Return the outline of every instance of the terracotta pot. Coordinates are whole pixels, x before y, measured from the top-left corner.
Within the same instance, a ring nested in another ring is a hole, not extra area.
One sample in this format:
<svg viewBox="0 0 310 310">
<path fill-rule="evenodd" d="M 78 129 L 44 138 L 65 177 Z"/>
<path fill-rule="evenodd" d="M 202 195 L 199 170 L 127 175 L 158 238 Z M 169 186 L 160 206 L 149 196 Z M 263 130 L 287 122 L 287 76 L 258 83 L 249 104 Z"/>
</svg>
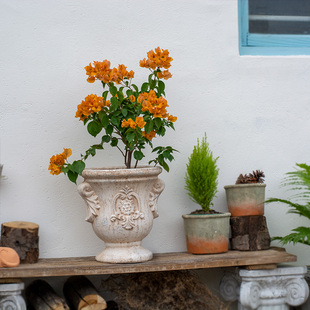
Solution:
<svg viewBox="0 0 310 310">
<path fill-rule="evenodd" d="M 266 184 L 256 183 L 258 184 L 240 184 L 230 185 L 224 186 L 226 192 L 226 196 L 228 208 L 228 210 L 231 214 L 231 216 L 241 216 L 260 215 L 264 215 L 264 211 L 265 191 Z"/>
<path fill-rule="evenodd" d="M 227 252 L 229 245 L 229 227 L 230 213 L 226 212 L 227 213 L 211 214 L 193 214 L 183 215 L 184 225 L 186 237 L 187 251 L 193 254 L 211 254 Z"/>
<path fill-rule="evenodd" d="M 162 170 L 160 167 L 144 167 L 132 169 L 115 168 L 101 169 L 85 169 L 82 174 L 84 178 L 84 182 L 78 186 L 79 193 L 85 201 L 88 209 L 88 213 L 86 221 L 92 223 L 93 229 L 97 236 L 105 242 L 106 248 L 96 256 L 96 261 L 115 263 L 130 263 L 146 261 L 152 259 L 152 253 L 141 245 L 143 239 L 148 235 L 152 228 L 154 218 L 158 217 L 157 202 L 159 196 L 164 188 L 164 183 L 158 177 Z"/>
</svg>

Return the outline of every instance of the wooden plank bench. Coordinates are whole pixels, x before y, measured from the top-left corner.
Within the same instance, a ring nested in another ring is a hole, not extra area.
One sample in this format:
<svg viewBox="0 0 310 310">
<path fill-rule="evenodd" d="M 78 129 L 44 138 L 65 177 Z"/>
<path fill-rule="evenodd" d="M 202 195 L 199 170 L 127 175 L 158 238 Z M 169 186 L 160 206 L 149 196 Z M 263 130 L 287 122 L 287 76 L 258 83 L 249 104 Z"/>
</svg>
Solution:
<svg viewBox="0 0 310 310">
<path fill-rule="evenodd" d="M 297 258 L 295 255 L 287 253 L 283 248 L 271 248 L 267 250 L 257 251 L 230 251 L 221 254 L 201 255 L 195 255 L 184 252 L 155 254 L 153 259 L 147 262 L 131 264 L 114 264 L 97 262 L 94 257 L 53 258 L 43 258 L 34 264 L 21 264 L 20 266 L 11 268 L 0 268 L 0 279 L 42 277 L 64 276 L 83 275 L 93 275 L 116 274 L 163 271 L 212 268 L 227 267 L 244 267 L 248 269 L 269 269 L 276 268 L 279 263 L 295 262 Z"/>
<path fill-rule="evenodd" d="M 52 258 L 40 258 L 36 264 L 22 264 L 17 267 L 7 268 L 0 268 L 0 302 L 0 307 L 7 298 L 12 299 L 16 309 L 26 310 L 26 304 L 22 296 L 24 285 L 21 281 L 22 278 L 32 278 L 59 277 L 85 275 L 83 276 L 166 271 L 216 268 L 239 267 L 241 278 L 238 272 L 234 274 L 230 272 L 238 268 L 228 269 L 228 274 L 224 275 L 220 287 L 221 294 L 227 301 L 239 300 L 239 304 L 247 309 L 256 309 L 259 305 L 261 310 L 270 309 L 270 305 L 279 303 L 284 309 L 288 309 L 289 305 L 297 305 L 305 301 L 307 297 L 307 284 L 304 279 L 305 267 L 299 267 L 277 268 L 278 264 L 298 261 L 297 257 L 281 248 L 274 247 L 267 250 L 255 251 L 240 251 L 232 250 L 221 254 L 195 255 L 184 252 L 165 253 L 155 254 L 152 260 L 143 263 L 115 264 L 97 262 L 94 257 Z M 291 296 L 289 290 L 291 281 L 297 282 L 300 296 L 295 294 L 293 300 L 286 300 L 279 295 L 269 296 L 267 292 L 276 291 L 285 292 L 285 296 Z M 252 287 L 256 289 L 252 292 Z M 253 299 L 252 294 L 256 295 Z"/>
</svg>

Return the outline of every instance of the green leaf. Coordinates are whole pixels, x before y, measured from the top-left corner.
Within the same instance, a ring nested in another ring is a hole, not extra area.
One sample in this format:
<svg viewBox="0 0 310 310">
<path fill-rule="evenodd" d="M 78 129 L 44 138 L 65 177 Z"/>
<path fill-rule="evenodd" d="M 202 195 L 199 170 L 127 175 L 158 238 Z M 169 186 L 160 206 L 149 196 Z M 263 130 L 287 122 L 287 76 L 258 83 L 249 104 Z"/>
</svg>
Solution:
<svg viewBox="0 0 310 310">
<path fill-rule="evenodd" d="M 158 160 L 159 165 L 163 167 L 168 173 L 169 171 L 169 167 L 167 163 L 163 160 Z"/>
<path fill-rule="evenodd" d="M 65 174 L 67 174 L 69 170 L 69 167 L 67 166 L 63 166 L 61 169 L 61 171 Z"/>
<path fill-rule="evenodd" d="M 134 158 L 139 161 L 140 160 L 144 157 L 145 157 L 143 153 L 140 151 L 136 150 L 134 153 Z"/>
<path fill-rule="evenodd" d="M 99 134 L 102 129 L 102 126 L 98 123 L 95 121 L 90 122 L 87 126 L 87 129 L 90 134 L 95 137 Z"/>
<path fill-rule="evenodd" d="M 149 84 L 151 89 L 154 89 L 155 88 L 157 84 L 157 80 L 155 80 L 151 79 L 150 81 L 149 79 Z"/>
<path fill-rule="evenodd" d="M 67 175 L 68 175 L 69 180 L 74 183 L 76 184 L 77 176 L 78 178 L 78 173 L 72 172 L 74 171 L 69 170 Z"/>
<path fill-rule="evenodd" d="M 153 129 L 153 121 L 151 120 L 147 122 L 145 126 L 145 130 L 148 135 Z"/>
<path fill-rule="evenodd" d="M 106 133 L 107 135 L 111 135 L 113 133 L 113 129 L 114 129 L 112 125 L 108 125 L 106 128 Z"/>
<path fill-rule="evenodd" d="M 130 133 L 126 134 L 126 138 L 128 142 L 131 142 L 135 140 L 135 133 L 133 132 L 128 132 Z"/>
<path fill-rule="evenodd" d="M 112 96 L 115 96 L 117 93 L 117 88 L 113 85 L 111 86 L 110 86 L 109 90 Z"/>
<path fill-rule="evenodd" d="M 157 132 L 158 135 L 160 136 L 164 136 L 166 131 L 165 126 L 164 128 L 163 126 L 159 128 Z"/>
<path fill-rule="evenodd" d="M 104 147 L 100 144 L 95 144 L 97 145 L 92 145 L 91 148 L 98 150 L 102 150 L 103 148 Z"/>
<path fill-rule="evenodd" d="M 122 91 L 118 91 L 117 94 L 120 101 L 122 101 L 124 98 L 124 93 L 123 95 Z"/>
<path fill-rule="evenodd" d="M 163 94 L 165 89 L 165 85 L 163 81 L 159 80 L 158 83 L 158 91 L 160 95 Z"/>
<path fill-rule="evenodd" d="M 105 135 L 103 136 L 102 137 L 102 143 L 106 143 L 110 142 L 110 136 L 109 135 Z"/>
<path fill-rule="evenodd" d="M 161 127 L 162 123 L 162 122 L 161 118 L 158 118 L 158 117 L 154 119 L 154 122 L 157 129 L 159 129 Z"/>
<path fill-rule="evenodd" d="M 78 161 L 74 161 L 71 166 L 71 171 L 77 173 L 77 174 L 81 174 L 82 172 L 85 168 L 85 163 L 81 160 L 76 160 Z"/>
<path fill-rule="evenodd" d="M 102 93 L 102 97 L 104 98 L 105 101 L 107 98 L 107 94 L 108 96 L 109 91 L 105 91 Z"/>
<path fill-rule="evenodd" d="M 139 91 L 138 87 L 134 84 L 130 85 L 135 89 L 136 92 L 140 92 Z"/>
<path fill-rule="evenodd" d="M 142 92 L 147 92 L 148 88 L 149 88 L 149 84 L 146 82 L 142 84 L 141 89 Z"/>
<path fill-rule="evenodd" d="M 132 95 L 133 95 L 133 91 L 130 89 L 129 88 L 126 92 L 127 96 L 128 97 Z"/>
<path fill-rule="evenodd" d="M 117 146 L 118 142 L 118 139 L 114 137 L 113 139 L 112 137 L 111 144 L 109 144 L 113 147 Z"/>
<path fill-rule="evenodd" d="M 116 126 L 120 125 L 119 124 L 119 118 L 117 117 L 112 116 L 111 120 L 112 124 L 114 124 Z"/>
<path fill-rule="evenodd" d="M 118 99 L 116 97 L 112 97 L 110 101 L 111 101 L 111 106 L 113 110 L 113 111 L 117 110 L 119 103 Z"/>
<path fill-rule="evenodd" d="M 164 151 L 163 154 L 164 158 L 168 159 L 170 155 L 170 151 L 168 150 Z"/>
<path fill-rule="evenodd" d="M 106 114 L 104 114 L 101 120 L 101 123 L 104 128 L 105 128 L 109 125 L 110 119 L 109 121 L 109 116 Z"/>
<path fill-rule="evenodd" d="M 128 112 L 128 110 L 124 108 L 121 110 L 122 115 L 125 117 L 127 116 Z"/>
</svg>

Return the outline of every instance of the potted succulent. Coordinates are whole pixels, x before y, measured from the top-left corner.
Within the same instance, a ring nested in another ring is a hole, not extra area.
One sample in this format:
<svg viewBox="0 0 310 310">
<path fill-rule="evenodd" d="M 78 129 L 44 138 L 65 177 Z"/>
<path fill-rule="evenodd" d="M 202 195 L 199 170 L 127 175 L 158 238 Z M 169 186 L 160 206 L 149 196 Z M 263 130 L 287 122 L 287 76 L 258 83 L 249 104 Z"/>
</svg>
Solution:
<svg viewBox="0 0 310 310">
<path fill-rule="evenodd" d="M 264 215 L 265 188 L 264 179 L 265 176 L 263 172 L 259 170 L 257 170 L 245 175 L 240 174 L 236 182 L 237 184 L 224 186 L 226 192 L 226 196 L 228 208 L 228 212 L 229 211 L 233 217 L 238 216 Z"/>
<path fill-rule="evenodd" d="M 172 76 L 168 69 L 171 65 L 172 58 L 169 56 L 169 52 L 158 47 L 148 52 L 147 57 L 140 61 L 140 67 L 149 69 L 150 73 L 146 82 L 139 87 L 131 82 L 135 73 L 129 70 L 122 64 L 112 69 L 108 60 L 94 62 L 85 67 L 88 82 L 92 83 L 98 80 L 102 85 L 104 90 L 101 96 L 94 94 L 88 95 L 77 107 L 76 117 L 87 126 L 87 131 L 91 136 L 96 137 L 102 132 L 98 143 L 92 145 L 79 159 L 70 163 L 68 159 L 72 154 L 71 149 L 67 148 L 60 154 L 52 156 L 49 167 L 50 173 L 56 175 L 65 173 L 74 184 L 80 174 L 85 180 L 78 187 L 79 193 L 85 201 L 88 208 L 88 214 L 86 220 L 92 223 L 94 231 L 105 243 L 106 248 L 96 256 L 97 261 L 117 263 L 128 263 L 145 261 L 152 258 L 152 253 L 141 246 L 141 242 L 151 230 L 153 221 L 158 215 L 157 208 L 157 201 L 159 196 L 164 188 L 164 182 L 157 178 L 163 168 L 169 172 L 168 162 L 174 159 L 173 155 L 174 149 L 169 146 L 154 146 L 152 140 L 158 136 L 164 136 L 168 127 L 174 129 L 173 123 L 178 119 L 167 112 L 168 104 L 165 98 L 165 86 L 163 79 L 167 80 Z M 90 156 L 95 156 L 98 150 L 102 150 L 107 144 L 118 149 L 123 158 L 124 166 L 113 168 L 99 168 L 95 169 L 85 168 L 85 160 Z M 148 162 L 154 166 L 139 167 L 138 163 L 145 157 L 144 150 L 146 146 L 150 146 L 155 157 Z"/>
<path fill-rule="evenodd" d="M 192 153 L 189 158 L 185 178 L 185 187 L 190 198 L 195 202 L 200 205 L 201 209 L 195 211 L 190 214 L 183 215 L 185 232 L 186 236 L 187 252 L 195 254 L 203 254 L 220 253 L 228 251 L 229 241 L 229 226 L 230 212 L 221 213 L 212 209 L 213 205 L 212 202 L 217 192 L 219 170 L 217 166 L 217 162 L 218 158 L 215 158 L 209 147 L 206 134 L 201 141 L 197 140 L 197 144 L 194 148 Z"/>
</svg>

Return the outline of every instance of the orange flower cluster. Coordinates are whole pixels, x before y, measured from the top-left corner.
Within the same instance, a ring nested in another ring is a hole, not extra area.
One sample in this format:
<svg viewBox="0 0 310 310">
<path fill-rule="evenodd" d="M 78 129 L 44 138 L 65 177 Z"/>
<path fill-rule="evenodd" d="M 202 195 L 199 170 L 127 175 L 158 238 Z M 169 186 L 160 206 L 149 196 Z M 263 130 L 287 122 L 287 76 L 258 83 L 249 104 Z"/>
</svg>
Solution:
<svg viewBox="0 0 310 310">
<path fill-rule="evenodd" d="M 146 123 L 143 118 L 144 117 L 136 117 L 135 121 L 134 121 L 130 118 L 127 120 L 124 119 L 122 122 L 121 126 L 124 127 L 130 127 L 134 129 L 137 127 L 135 126 L 137 126 L 142 129 L 145 125 Z"/>
<path fill-rule="evenodd" d="M 50 174 L 54 175 L 58 175 L 62 172 L 61 169 L 64 165 L 65 164 L 65 160 L 72 155 L 72 152 L 70 148 L 66 149 L 67 148 L 64 148 L 64 152 L 60 154 L 54 155 L 52 156 L 50 160 L 50 164 L 48 169 L 50 170 Z"/>
<path fill-rule="evenodd" d="M 130 72 L 127 71 L 127 67 L 122 64 L 121 64 L 116 68 L 111 69 L 110 66 L 110 62 L 107 60 L 101 61 L 103 62 L 95 61 L 93 63 L 93 67 L 91 63 L 89 65 L 85 67 L 86 73 L 88 76 L 87 81 L 91 83 L 95 82 L 96 79 L 101 81 L 105 83 L 116 82 L 114 83 L 120 84 L 122 80 L 126 78 L 130 79 L 134 77 L 134 71 L 131 70 Z"/>
<path fill-rule="evenodd" d="M 98 97 L 97 95 L 91 94 L 86 97 L 77 107 L 77 111 L 75 116 L 76 118 L 80 118 L 80 120 L 84 120 L 85 119 L 90 115 L 95 112 L 99 112 L 104 106 L 109 106 L 111 102 L 107 101 L 104 101 L 103 97 Z"/>
<path fill-rule="evenodd" d="M 157 76 L 159 79 L 163 79 L 167 80 L 172 77 L 172 74 L 168 71 L 170 70 L 165 70 L 161 72 L 159 72 L 158 71 Z"/>
<path fill-rule="evenodd" d="M 157 131 L 153 130 L 148 134 L 147 135 L 145 131 L 142 132 L 142 135 L 147 139 L 151 141 L 155 136 L 156 134 L 156 132 Z"/>
<path fill-rule="evenodd" d="M 157 68 L 163 68 L 167 69 L 171 66 L 170 62 L 174 59 L 169 56 L 169 51 L 158 47 L 154 49 L 156 50 L 154 51 L 152 50 L 147 53 L 147 59 L 144 58 L 144 59 L 140 61 L 140 67 L 150 68 L 154 70 Z"/>
<path fill-rule="evenodd" d="M 148 111 L 153 114 L 156 119 L 156 117 L 163 118 L 168 118 L 168 120 L 172 121 L 176 121 L 177 118 L 172 116 L 168 114 L 166 108 L 168 107 L 167 100 L 162 97 L 162 96 L 158 98 L 154 90 L 150 90 L 149 94 L 146 92 L 138 96 L 138 103 L 142 103 L 142 110 L 143 112 Z"/>
</svg>

